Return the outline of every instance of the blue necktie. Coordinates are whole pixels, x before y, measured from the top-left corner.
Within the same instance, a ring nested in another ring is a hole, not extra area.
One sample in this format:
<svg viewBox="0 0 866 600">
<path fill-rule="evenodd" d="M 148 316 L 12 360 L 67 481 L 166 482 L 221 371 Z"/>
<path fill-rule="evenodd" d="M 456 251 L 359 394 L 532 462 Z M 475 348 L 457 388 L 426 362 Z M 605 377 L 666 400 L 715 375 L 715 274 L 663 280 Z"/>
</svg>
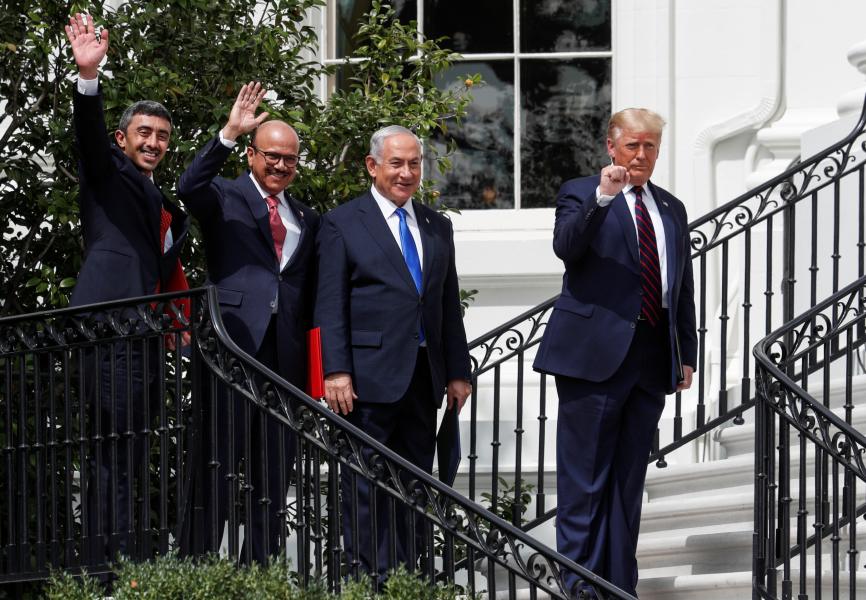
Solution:
<svg viewBox="0 0 866 600">
<path fill-rule="evenodd" d="M 405 209 L 401 207 L 395 211 L 399 219 L 399 232 L 402 252 L 406 263 L 417 289 L 420 295 L 422 288 L 422 271 L 419 257 L 416 245 L 407 223 L 407 213 Z M 419 332 L 421 342 L 424 342 L 424 337 L 423 328 Z"/>
</svg>

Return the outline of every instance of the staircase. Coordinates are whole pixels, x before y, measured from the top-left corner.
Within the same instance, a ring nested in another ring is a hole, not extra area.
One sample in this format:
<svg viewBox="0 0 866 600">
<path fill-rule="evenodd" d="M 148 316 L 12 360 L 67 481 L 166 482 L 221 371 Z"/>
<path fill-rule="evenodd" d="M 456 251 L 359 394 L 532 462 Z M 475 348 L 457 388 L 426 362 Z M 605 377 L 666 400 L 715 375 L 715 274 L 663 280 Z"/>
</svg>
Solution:
<svg viewBox="0 0 866 600">
<path fill-rule="evenodd" d="M 752 598 L 752 554 L 754 525 L 755 437 L 753 413 L 747 413 L 746 424 L 723 428 L 711 434 L 722 458 L 700 463 L 671 465 L 664 469 L 649 468 L 638 552 L 641 579 L 637 590 L 642 600 L 668 599 L 745 600 Z M 860 431 L 866 430 L 866 374 L 853 377 L 853 397 L 855 401 L 853 424 Z M 829 389 L 835 414 L 841 414 L 845 396 L 845 380 L 832 381 Z M 807 485 L 809 506 L 814 505 L 814 485 Z M 866 537 L 866 530 L 858 538 L 857 546 L 862 547 Z M 857 576 L 858 582 L 866 585 L 866 572 Z M 832 586 L 824 585 L 826 597 L 832 597 Z M 792 455 L 799 454 L 799 443 L 791 446 Z M 810 451 L 806 459 L 811 465 L 814 461 L 814 453 Z M 824 391 L 819 388 L 812 392 L 820 396 Z M 792 481 L 792 489 L 797 490 L 798 481 Z"/>
</svg>

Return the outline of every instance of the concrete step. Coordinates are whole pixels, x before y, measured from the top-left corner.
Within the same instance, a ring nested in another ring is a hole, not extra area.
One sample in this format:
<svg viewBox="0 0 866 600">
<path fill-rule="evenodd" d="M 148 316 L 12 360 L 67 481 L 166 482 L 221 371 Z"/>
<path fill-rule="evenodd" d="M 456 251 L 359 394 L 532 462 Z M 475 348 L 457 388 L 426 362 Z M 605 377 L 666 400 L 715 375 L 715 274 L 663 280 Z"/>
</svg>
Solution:
<svg viewBox="0 0 866 600">
<path fill-rule="evenodd" d="M 752 486 L 754 479 L 754 460 L 751 454 L 743 454 L 732 458 L 698 463 L 674 464 L 662 469 L 657 468 L 651 465 L 647 472 L 646 485 L 646 492 L 651 502 L 665 497 L 687 494 L 701 495 L 718 493 L 720 489 L 733 487 Z"/>
<path fill-rule="evenodd" d="M 726 573 L 689 575 L 643 573 L 637 587 L 637 591 L 641 600 L 752 600 L 752 574 L 750 570 Z M 845 573 L 839 586 L 838 595 L 834 595 L 832 571 L 821 571 L 821 597 L 830 598 L 849 598 L 849 574 Z M 815 598 L 816 576 L 808 571 L 805 578 L 808 598 Z M 866 573 L 856 573 L 855 578 L 857 588 L 861 590 L 866 588 Z M 799 571 L 792 571 L 792 579 L 794 583 L 794 597 L 796 597 L 799 581 Z M 781 576 L 780 574 L 777 589 L 781 598 Z"/>
<path fill-rule="evenodd" d="M 753 522 L 742 522 L 645 533 L 640 536 L 637 554 L 641 574 L 665 572 L 669 574 L 703 574 L 733 572 L 750 569 L 752 564 Z M 850 539 L 844 529 L 840 535 L 838 555 L 834 558 L 832 542 L 828 536 L 823 539 L 821 545 L 822 565 L 829 566 L 835 560 L 842 570 L 846 569 L 848 558 L 847 551 Z M 866 541 L 866 531 L 860 529 L 856 537 L 856 546 L 861 549 Z M 814 546 L 806 551 L 807 564 L 813 565 L 815 552 Z M 810 523 L 806 529 L 807 536 L 815 532 Z M 791 533 L 796 541 L 796 528 Z M 797 519 L 791 519 L 793 528 Z M 795 564 L 800 558 L 793 558 Z"/>
<path fill-rule="evenodd" d="M 724 490 L 724 493 L 705 496 L 681 495 L 668 497 L 645 503 L 642 510 L 641 529 L 642 534 L 666 530 L 685 529 L 710 525 L 717 525 L 751 521 L 753 512 L 753 490 L 736 488 L 736 491 Z"/>
<path fill-rule="evenodd" d="M 671 574 L 695 574 L 718 573 L 747 570 L 751 568 L 751 549 L 753 541 L 753 522 L 744 522 L 642 533 L 639 539 L 637 554 L 640 572 L 642 577 L 667 569 L 672 570 Z"/>
</svg>

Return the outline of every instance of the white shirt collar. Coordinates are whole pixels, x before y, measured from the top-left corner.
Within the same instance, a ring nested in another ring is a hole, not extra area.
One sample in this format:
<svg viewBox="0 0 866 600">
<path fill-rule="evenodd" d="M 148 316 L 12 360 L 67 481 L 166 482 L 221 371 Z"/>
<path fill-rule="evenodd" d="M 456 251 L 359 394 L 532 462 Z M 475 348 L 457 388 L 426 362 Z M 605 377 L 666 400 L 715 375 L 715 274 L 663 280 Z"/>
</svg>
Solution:
<svg viewBox="0 0 866 600">
<path fill-rule="evenodd" d="M 624 194 L 629 192 L 633 190 L 636 186 L 634 184 L 628 183 L 623 189 Z M 649 181 L 641 186 L 644 193 L 649 193 L 651 196 L 651 192 L 649 188 Z"/>
<path fill-rule="evenodd" d="M 394 214 L 399 207 L 392 201 L 381 194 L 374 184 L 371 188 L 371 193 L 386 220 Z M 406 211 L 410 220 L 417 221 L 414 212 L 412 200 L 410 199 L 402 206 Z"/>
<path fill-rule="evenodd" d="M 253 183 L 263 199 L 264 199 L 273 194 L 271 194 L 264 190 L 262 188 L 259 183 L 254 176 L 252 172 L 249 172 L 248 174 Z M 284 190 L 275 195 L 280 203 L 280 204 L 287 205 L 287 202 L 285 198 Z"/>
</svg>

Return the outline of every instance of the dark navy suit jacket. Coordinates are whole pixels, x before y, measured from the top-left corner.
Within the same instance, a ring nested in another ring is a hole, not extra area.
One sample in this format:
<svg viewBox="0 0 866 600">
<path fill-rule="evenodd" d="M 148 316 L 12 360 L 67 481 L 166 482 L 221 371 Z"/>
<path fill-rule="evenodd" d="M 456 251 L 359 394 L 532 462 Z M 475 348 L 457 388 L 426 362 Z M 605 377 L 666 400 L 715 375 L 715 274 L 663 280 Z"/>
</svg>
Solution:
<svg viewBox="0 0 866 600">
<path fill-rule="evenodd" d="M 200 224 L 206 249 L 208 281 L 217 287 L 221 314 L 228 333 L 241 349 L 254 356 L 259 349 L 273 314 L 272 302 L 278 295 L 277 318 L 277 342 L 280 347 L 280 373 L 297 386 L 303 388 L 306 380 L 306 349 L 305 335 L 312 318 L 312 303 L 315 290 L 315 236 L 320 217 L 314 210 L 285 194 L 301 230 L 298 246 L 282 271 L 277 262 L 268 217 L 267 205 L 248 173 L 231 181 L 216 175 L 232 151 L 216 138 L 208 143 L 197 155 L 181 177 L 178 186 L 178 195 Z"/>
<path fill-rule="evenodd" d="M 555 303 L 535 360 L 534 368 L 542 372 L 599 382 L 611 377 L 624 360 L 636 330 L 636 322 L 641 309 L 641 284 L 636 229 L 624 196 L 620 193 L 605 207 L 599 207 L 596 196 L 599 175 L 566 181 L 558 193 L 553 245 L 555 253 L 565 264 L 562 293 Z M 696 367 L 697 350 L 693 280 L 686 210 L 682 202 L 666 191 L 650 182 L 648 186 L 657 205 L 664 225 L 667 263 L 669 333 L 671 356 L 675 358 L 677 337 L 683 364 Z M 676 363 L 672 359 L 668 393 L 676 388 Z"/>
<path fill-rule="evenodd" d="M 435 211 L 418 203 L 412 203 L 420 230 L 423 252 L 423 293 L 418 293 L 401 251 L 372 195 L 369 192 L 324 214 L 317 242 L 319 257 L 319 279 L 314 321 L 321 329 L 325 375 L 343 371 L 353 375 L 355 391 L 362 402 L 392 403 L 401 399 L 407 390 L 413 375 L 419 344 L 419 326 L 423 325 L 433 386 L 433 397 L 440 405 L 448 380 L 470 378 L 470 365 L 459 299 L 452 226 L 449 220 Z"/>
<path fill-rule="evenodd" d="M 74 306 L 152 294 L 156 291 L 157 283 L 167 281 L 177 264 L 177 258 L 189 229 L 189 217 L 176 205 L 168 201 L 157 186 L 139 171 L 131 160 L 117 147 L 110 142 L 104 119 L 102 95 L 86 96 L 74 91 L 74 125 L 79 156 L 80 193 L 79 201 L 85 250 L 84 261 L 70 302 Z M 160 207 L 165 207 L 172 215 L 172 232 L 173 244 L 164 255 L 160 243 Z"/>
</svg>

